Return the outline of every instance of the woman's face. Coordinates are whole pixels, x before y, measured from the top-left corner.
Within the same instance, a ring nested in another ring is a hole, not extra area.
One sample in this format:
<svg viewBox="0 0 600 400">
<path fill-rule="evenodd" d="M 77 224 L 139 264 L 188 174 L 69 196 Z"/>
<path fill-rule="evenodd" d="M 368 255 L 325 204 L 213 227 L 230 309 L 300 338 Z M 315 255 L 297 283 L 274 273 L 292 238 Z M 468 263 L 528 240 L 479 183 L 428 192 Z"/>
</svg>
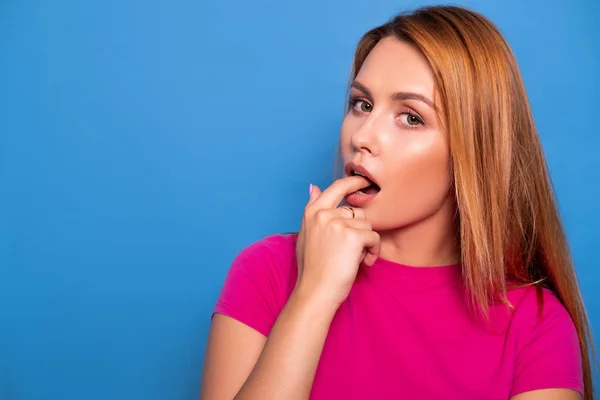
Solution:
<svg viewBox="0 0 600 400">
<path fill-rule="evenodd" d="M 346 175 L 351 175 L 355 170 L 370 177 L 380 188 L 365 189 L 366 195 L 360 192 L 347 196 L 346 201 L 350 205 L 363 208 L 374 229 L 381 230 L 400 228 L 417 223 L 439 212 L 451 199 L 449 191 L 451 181 L 448 142 L 438 122 L 438 111 L 442 106 L 434 102 L 437 98 L 433 72 L 423 54 L 412 46 L 393 37 L 388 37 L 379 42 L 365 60 L 352 86 L 350 96 L 351 100 L 350 110 L 342 123 L 340 144 Z"/>
</svg>

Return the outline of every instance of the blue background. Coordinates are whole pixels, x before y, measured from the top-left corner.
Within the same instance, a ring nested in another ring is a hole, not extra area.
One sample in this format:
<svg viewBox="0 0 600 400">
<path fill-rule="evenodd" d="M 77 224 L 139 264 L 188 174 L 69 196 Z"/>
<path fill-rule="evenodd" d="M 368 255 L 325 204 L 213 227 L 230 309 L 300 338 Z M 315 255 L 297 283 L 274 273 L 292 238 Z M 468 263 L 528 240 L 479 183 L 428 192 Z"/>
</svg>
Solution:
<svg viewBox="0 0 600 400">
<path fill-rule="evenodd" d="M 0 1 L 0 398 L 11 400 L 56 399 L 197 399 L 210 314 L 231 260 L 242 247 L 268 234 L 297 229 L 310 181 L 324 186 L 331 181 L 338 130 L 343 112 L 344 95 L 354 47 L 361 34 L 398 12 L 427 3 L 416 1 L 266 1 L 201 1 L 115 0 L 98 2 L 69 0 L 41 1 Z M 598 2 L 511 1 L 457 1 L 484 13 L 499 25 L 513 48 L 522 70 L 550 166 L 592 323 L 600 323 L 600 301 L 597 253 L 600 246 L 598 199 L 600 194 L 598 112 L 599 77 Z"/>
</svg>

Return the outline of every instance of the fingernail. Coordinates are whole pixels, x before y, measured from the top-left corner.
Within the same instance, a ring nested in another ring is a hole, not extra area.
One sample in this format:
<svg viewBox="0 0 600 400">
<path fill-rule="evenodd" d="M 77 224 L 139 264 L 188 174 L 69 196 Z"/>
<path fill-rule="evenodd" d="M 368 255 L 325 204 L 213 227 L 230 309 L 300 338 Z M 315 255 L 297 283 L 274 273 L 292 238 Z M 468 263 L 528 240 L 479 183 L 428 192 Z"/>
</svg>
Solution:
<svg viewBox="0 0 600 400">
<path fill-rule="evenodd" d="M 313 189 L 313 185 L 311 183 L 309 186 L 309 197 L 312 193 Z"/>
</svg>

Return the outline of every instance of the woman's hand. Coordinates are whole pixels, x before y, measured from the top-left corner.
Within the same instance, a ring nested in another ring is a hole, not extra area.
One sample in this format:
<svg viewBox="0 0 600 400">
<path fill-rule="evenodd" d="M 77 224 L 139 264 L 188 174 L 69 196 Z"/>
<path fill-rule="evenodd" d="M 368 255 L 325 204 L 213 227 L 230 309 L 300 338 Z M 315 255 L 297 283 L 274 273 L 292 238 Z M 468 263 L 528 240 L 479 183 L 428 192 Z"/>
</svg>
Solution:
<svg viewBox="0 0 600 400">
<path fill-rule="evenodd" d="M 318 187 L 313 186 L 308 203 L 305 210 L 296 248 L 298 267 L 298 277 L 296 288 L 309 296 L 318 296 L 337 307 L 347 298 L 358 271 L 361 262 L 369 266 L 373 264 L 379 255 L 380 247 L 380 237 L 372 228 L 361 208 L 336 207 L 347 195 L 368 186 L 370 182 L 358 175 L 339 179 L 322 193 Z"/>
</svg>

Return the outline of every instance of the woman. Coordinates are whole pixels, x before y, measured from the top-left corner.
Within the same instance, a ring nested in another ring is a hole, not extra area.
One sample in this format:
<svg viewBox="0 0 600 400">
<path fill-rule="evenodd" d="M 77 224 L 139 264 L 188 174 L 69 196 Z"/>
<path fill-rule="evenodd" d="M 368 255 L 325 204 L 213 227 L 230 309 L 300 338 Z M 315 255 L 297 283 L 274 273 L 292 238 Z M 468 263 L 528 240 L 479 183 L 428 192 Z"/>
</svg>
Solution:
<svg viewBox="0 0 600 400">
<path fill-rule="evenodd" d="M 347 112 L 341 128 L 340 150 L 345 176 L 323 191 L 312 185 L 299 234 L 267 237 L 243 250 L 234 261 L 215 309 L 206 356 L 202 390 L 202 399 L 497 399 L 536 400 L 593 398 L 588 345 L 589 327 L 541 147 L 518 68 L 509 47 L 493 24 L 479 14 L 457 7 L 427 7 L 397 18 L 364 34 L 356 50 Z"/>
</svg>

